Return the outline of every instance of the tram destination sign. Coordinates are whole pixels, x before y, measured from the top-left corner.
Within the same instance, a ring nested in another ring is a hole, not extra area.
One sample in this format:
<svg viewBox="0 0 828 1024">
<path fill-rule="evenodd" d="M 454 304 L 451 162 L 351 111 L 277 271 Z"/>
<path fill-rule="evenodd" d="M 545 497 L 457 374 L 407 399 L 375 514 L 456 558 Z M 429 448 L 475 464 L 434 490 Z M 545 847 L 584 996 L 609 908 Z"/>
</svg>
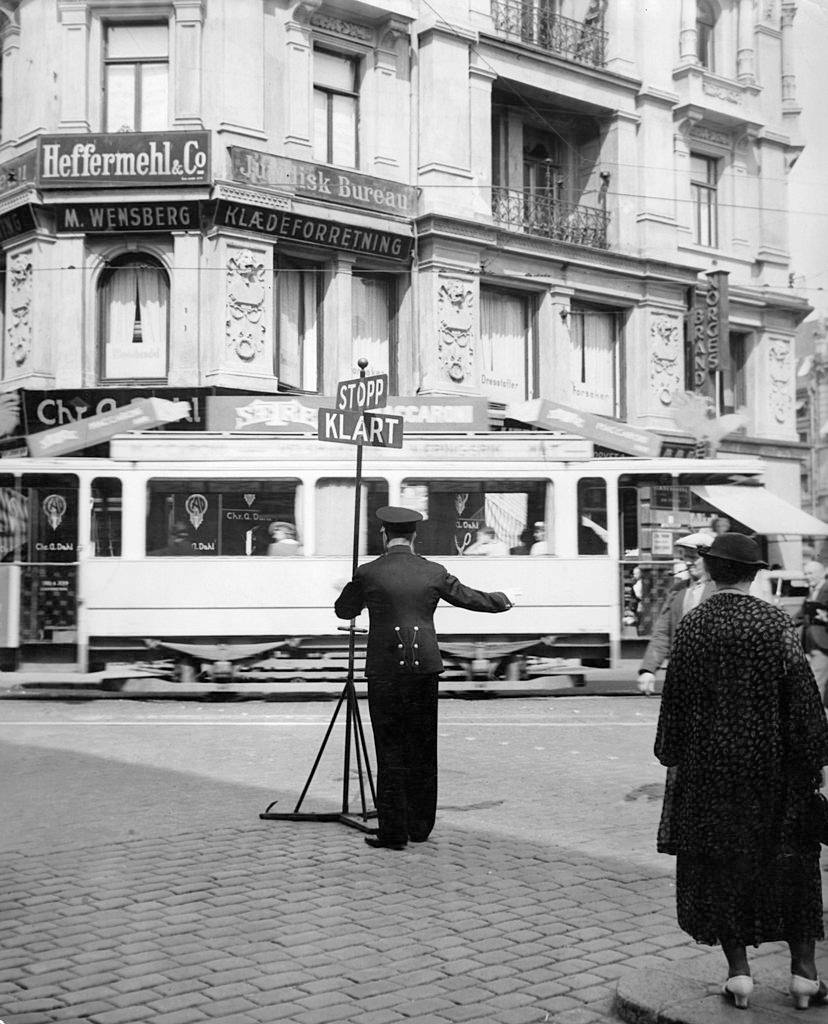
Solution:
<svg viewBox="0 0 828 1024">
<path fill-rule="evenodd" d="M 318 440 L 385 448 L 403 448 L 403 417 L 353 409 L 344 411 L 320 408 L 318 412 Z"/>
</svg>

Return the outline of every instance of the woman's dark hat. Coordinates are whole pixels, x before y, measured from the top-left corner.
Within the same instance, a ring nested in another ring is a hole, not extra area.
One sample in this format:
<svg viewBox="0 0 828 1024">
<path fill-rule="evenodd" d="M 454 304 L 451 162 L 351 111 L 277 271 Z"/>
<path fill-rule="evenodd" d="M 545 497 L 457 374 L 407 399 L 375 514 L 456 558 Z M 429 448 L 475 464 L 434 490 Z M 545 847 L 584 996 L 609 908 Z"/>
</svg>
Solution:
<svg viewBox="0 0 828 1024">
<path fill-rule="evenodd" d="M 701 554 L 743 564 L 767 568 L 767 562 L 761 558 L 761 551 L 757 543 L 752 539 L 742 534 L 731 532 L 717 535 L 709 546 L 698 546 L 697 550 Z"/>
<path fill-rule="evenodd" d="M 408 525 L 413 526 L 424 519 L 422 514 L 414 510 L 402 507 L 389 506 L 385 506 L 378 509 L 376 513 L 377 518 L 383 523 L 398 525 Z"/>
</svg>

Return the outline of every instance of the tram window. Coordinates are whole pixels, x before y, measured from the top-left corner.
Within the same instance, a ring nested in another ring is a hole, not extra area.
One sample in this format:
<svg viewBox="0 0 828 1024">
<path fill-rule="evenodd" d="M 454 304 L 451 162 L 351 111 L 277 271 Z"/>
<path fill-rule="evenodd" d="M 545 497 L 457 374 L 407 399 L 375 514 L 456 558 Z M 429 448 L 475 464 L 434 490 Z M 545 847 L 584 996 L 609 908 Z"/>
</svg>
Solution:
<svg viewBox="0 0 828 1024">
<path fill-rule="evenodd" d="M 537 555 L 554 553 L 554 532 L 551 520 L 551 483 L 541 480 L 487 480 L 444 479 L 440 480 L 406 480 L 402 487 L 402 505 L 418 510 L 425 520 L 417 526 L 417 551 L 426 555 Z"/>
<path fill-rule="evenodd" d="M 355 498 L 353 482 L 345 479 L 326 478 L 318 481 L 316 489 L 316 554 L 328 556 L 351 555 L 353 548 L 353 521 Z M 376 515 L 378 509 L 388 504 L 388 483 L 383 480 L 363 480 L 360 501 L 359 555 L 378 555 L 382 553 L 382 542 Z"/>
<path fill-rule="evenodd" d="M 290 528 L 296 542 L 292 547 L 295 554 L 302 554 L 303 526 L 301 519 L 301 483 L 290 479 L 268 480 L 153 479 L 148 482 L 148 509 L 146 535 L 146 551 L 149 556 L 267 556 L 274 540 L 270 527 L 278 522 Z"/>
<path fill-rule="evenodd" d="M 122 492 L 121 480 L 115 478 L 96 478 L 92 483 L 91 493 L 92 497 L 92 505 L 90 530 L 91 554 L 98 557 L 119 557 L 121 552 Z"/>
<path fill-rule="evenodd" d="M 27 498 L 24 492 L 19 488 L 11 475 L 0 475 L 0 561 L 10 562 L 22 559 L 27 540 L 29 515 Z"/>
<path fill-rule="evenodd" d="M 578 536 L 578 553 L 584 555 L 602 555 L 607 553 L 608 545 L 606 480 L 600 478 L 583 478 L 578 481 L 577 494 Z"/>
<path fill-rule="evenodd" d="M 22 478 L 22 491 L 28 498 L 27 542 L 21 552 L 22 560 L 32 562 L 74 562 L 77 558 L 78 498 L 78 478 L 68 474 L 24 474 Z"/>
</svg>

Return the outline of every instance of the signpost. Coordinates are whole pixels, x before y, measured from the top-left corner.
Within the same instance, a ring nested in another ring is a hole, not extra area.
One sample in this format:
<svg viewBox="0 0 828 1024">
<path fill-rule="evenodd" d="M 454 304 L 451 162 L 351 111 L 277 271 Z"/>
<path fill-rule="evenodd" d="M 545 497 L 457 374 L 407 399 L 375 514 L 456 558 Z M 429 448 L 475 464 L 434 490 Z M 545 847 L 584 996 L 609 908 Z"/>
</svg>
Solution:
<svg viewBox="0 0 828 1024">
<path fill-rule="evenodd" d="M 348 668 L 346 682 L 303 790 L 293 812 L 272 812 L 276 801 L 272 802 L 259 817 L 265 820 L 293 820 L 336 821 L 366 832 L 377 831 L 367 825 L 368 818 L 376 816 L 376 810 L 368 811 L 363 772 L 363 763 L 374 805 L 376 794 L 354 683 L 355 635 L 367 631 L 356 627 L 356 620 L 352 619 L 347 627 L 338 627 L 349 634 Z M 351 444 L 357 446 L 356 459 L 352 559 L 352 578 L 356 572 L 358 564 L 363 446 L 402 448 L 403 442 L 403 417 L 374 411 L 385 406 L 388 396 L 388 378 L 386 374 L 366 376 L 367 359 L 361 358 L 358 362 L 360 378 L 342 381 L 337 385 L 335 409 L 319 408 L 318 413 L 318 439 L 322 441 Z M 300 813 L 300 809 L 319 764 L 343 702 L 346 706 L 346 717 L 342 804 L 339 812 Z M 352 732 L 356 732 L 354 744 L 361 801 L 361 817 L 356 817 L 350 813 L 349 796 Z"/>
</svg>

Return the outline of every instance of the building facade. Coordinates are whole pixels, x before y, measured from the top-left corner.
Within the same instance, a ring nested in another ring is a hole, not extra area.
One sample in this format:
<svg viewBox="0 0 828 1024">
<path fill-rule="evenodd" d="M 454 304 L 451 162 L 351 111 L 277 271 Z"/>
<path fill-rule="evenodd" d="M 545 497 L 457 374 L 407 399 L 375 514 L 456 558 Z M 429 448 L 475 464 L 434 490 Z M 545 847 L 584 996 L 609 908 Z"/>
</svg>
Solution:
<svg viewBox="0 0 828 1024">
<path fill-rule="evenodd" d="M 718 414 L 744 410 L 745 426 L 722 449 L 767 457 L 769 487 L 789 496 L 798 492 L 801 449 L 796 424 L 794 335 L 808 305 L 788 288 L 787 175 L 801 148 L 791 32 L 796 5 L 790 0 L 683 0 L 657 5 L 630 0 L 244 0 L 2 0 L 2 117 L 0 121 L 0 214 L 4 291 L 2 390 L 24 393 L 30 431 L 96 410 L 110 396 L 153 392 L 195 399 L 206 393 L 327 395 L 367 357 L 370 372 L 388 372 L 392 395 L 483 396 L 496 423 L 518 402 L 543 399 L 657 432 L 677 450 L 693 445 L 674 419 L 675 399 L 686 390 L 703 392 Z"/>
</svg>

